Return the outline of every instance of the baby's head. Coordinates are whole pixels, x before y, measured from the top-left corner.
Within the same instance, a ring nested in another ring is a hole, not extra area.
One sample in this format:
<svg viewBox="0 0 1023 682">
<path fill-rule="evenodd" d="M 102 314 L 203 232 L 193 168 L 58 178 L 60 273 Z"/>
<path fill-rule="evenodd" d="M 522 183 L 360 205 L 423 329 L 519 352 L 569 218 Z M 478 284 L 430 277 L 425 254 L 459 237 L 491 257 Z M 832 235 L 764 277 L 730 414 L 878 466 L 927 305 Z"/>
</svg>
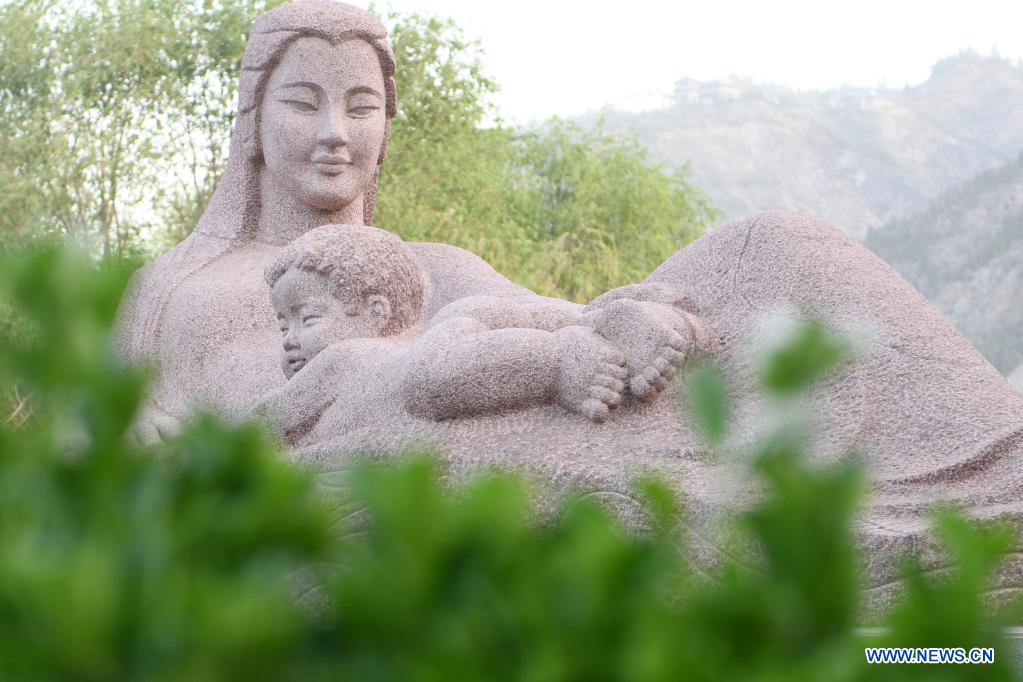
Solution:
<svg viewBox="0 0 1023 682">
<path fill-rule="evenodd" d="M 282 368 L 289 379 L 327 346 L 346 339 L 396 335 L 415 324 L 421 315 L 424 293 L 424 275 L 403 242 L 391 233 L 371 227 L 343 225 L 327 225 L 312 230 L 292 242 L 265 267 L 264 278 L 271 288 L 270 297 L 281 330 L 283 347 Z"/>
</svg>

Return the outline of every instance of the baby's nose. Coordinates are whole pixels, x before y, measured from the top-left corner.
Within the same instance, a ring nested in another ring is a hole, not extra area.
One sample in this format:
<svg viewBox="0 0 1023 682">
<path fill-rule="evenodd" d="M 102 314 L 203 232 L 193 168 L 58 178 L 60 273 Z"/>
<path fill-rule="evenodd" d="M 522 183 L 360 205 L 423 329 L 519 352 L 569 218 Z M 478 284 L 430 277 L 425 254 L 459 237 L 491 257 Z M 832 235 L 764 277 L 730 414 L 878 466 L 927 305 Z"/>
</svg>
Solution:
<svg viewBox="0 0 1023 682">
<path fill-rule="evenodd" d="M 282 341 L 284 350 L 286 351 L 299 349 L 299 345 L 297 335 L 293 329 L 289 328 L 285 333 Z"/>
</svg>

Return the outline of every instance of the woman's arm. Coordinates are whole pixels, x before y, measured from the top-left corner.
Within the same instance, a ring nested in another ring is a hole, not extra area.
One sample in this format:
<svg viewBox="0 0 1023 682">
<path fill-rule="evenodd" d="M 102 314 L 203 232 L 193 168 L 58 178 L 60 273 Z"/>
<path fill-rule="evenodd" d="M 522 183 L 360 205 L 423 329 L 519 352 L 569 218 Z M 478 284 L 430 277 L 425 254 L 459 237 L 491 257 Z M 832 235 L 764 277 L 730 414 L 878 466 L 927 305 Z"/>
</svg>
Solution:
<svg viewBox="0 0 1023 682">
<path fill-rule="evenodd" d="M 495 297 L 509 300 L 530 315 L 533 328 L 545 331 L 553 331 L 578 322 L 584 306 L 567 301 L 537 295 L 528 289 L 512 282 L 503 276 L 481 258 L 463 249 L 445 244 L 423 243 L 408 243 L 409 248 L 413 250 L 417 261 L 426 273 L 430 283 L 428 299 L 424 308 L 424 319 L 429 320 L 443 308 L 454 301 L 473 296 L 484 296 Z"/>
</svg>

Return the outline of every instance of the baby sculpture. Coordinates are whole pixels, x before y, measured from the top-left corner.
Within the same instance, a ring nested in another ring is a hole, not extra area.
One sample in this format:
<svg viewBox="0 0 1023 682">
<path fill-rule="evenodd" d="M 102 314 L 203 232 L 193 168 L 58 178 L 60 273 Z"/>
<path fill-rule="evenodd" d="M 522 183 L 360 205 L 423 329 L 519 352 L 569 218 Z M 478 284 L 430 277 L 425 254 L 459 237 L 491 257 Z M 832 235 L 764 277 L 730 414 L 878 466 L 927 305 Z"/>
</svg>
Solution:
<svg viewBox="0 0 1023 682">
<path fill-rule="evenodd" d="M 421 334 L 408 335 L 421 318 L 425 278 L 408 249 L 397 236 L 372 227 L 328 225 L 316 228 L 297 239 L 269 262 L 264 274 L 282 335 L 282 372 L 289 381 L 260 401 L 256 408 L 292 446 L 328 443 L 371 423 L 407 417 L 440 420 L 499 413 L 552 403 L 595 422 L 603 422 L 622 400 L 628 375 L 624 357 L 601 340 L 595 331 L 607 310 L 599 310 L 580 317 L 578 323 L 551 332 L 537 329 L 525 307 L 498 297 L 470 296 L 445 306 L 429 320 Z M 672 376 L 685 351 L 692 354 L 703 337 L 675 335 L 658 353 L 648 371 L 650 377 Z M 537 338 L 552 350 L 540 363 L 522 364 L 516 350 Z M 696 330 L 699 322 L 679 309 L 672 314 Z M 635 385 L 653 391 L 646 374 L 640 374 Z"/>
</svg>

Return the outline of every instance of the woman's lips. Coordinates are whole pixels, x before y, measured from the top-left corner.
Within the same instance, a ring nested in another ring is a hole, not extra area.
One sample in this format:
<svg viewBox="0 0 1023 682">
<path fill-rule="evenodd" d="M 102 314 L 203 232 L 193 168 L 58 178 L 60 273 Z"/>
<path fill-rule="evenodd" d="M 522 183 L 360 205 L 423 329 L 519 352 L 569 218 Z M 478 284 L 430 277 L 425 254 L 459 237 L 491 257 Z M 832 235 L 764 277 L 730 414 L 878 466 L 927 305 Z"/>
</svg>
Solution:
<svg viewBox="0 0 1023 682">
<path fill-rule="evenodd" d="M 344 172 L 345 168 L 352 164 L 351 160 L 344 157 L 326 156 L 318 156 L 311 159 L 319 172 L 326 175 L 338 175 Z"/>
</svg>

